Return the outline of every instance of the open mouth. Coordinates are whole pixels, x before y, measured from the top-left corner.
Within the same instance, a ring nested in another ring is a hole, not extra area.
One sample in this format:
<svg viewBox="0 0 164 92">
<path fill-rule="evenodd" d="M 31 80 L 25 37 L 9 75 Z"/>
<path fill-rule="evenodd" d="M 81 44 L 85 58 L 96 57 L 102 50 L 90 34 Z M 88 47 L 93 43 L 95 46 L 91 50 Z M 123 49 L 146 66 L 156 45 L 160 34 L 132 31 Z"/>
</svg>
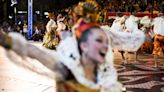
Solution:
<svg viewBox="0 0 164 92">
<path fill-rule="evenodd" d="M 102 56 L 104 58 L 106 54 L 106 52 L 99 52 L 100 56 Z"/>
</svg>

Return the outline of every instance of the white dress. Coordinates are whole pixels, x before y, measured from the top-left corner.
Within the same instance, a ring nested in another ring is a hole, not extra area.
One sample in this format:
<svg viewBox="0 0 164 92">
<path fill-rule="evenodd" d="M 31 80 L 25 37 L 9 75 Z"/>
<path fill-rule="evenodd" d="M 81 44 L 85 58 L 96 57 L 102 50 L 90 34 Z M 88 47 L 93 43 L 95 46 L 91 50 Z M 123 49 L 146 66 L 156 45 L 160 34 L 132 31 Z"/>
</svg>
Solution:
<svg viewBox="0 0 164 92">
<path fill-rule="evenodd" d="M 116 49 L 120 50 L 133 52 L 138 50 L 142 44 L 143 44 L 145 40 L 145 36 L 144 32 L 143 32 L 140 30 L 138 28 L 135 17 L 133 17 L 133 16 L 128 19 L 130 20 L 126 20 L 125 25 L 129 27 L 127 29 L 131 31 L 129 33 L 129 31 L 127 32 L 124 30 L 120 23 L 121 22 L 121 18 L 115 20 L 112 25 L 110 29 L 108 26 L 101 26 L 102 29 L 108 34 L 109 38 L 111 41 L 111 46 Z"/>
<path fill-rule="evenodd" d="M 56 22 L 52 19 L 50 19 L 47 24 L 46 27 L 47 32 L 49 32 L 50 31 L 53 26 L 54 28 L 57 27 Z"/>
<path fill-rule="evenodd" d="M 136 17 L 132 15 L 131 16 L 130 15 L 128 19 L 126 19 L 125 24 L 126 27 L 129 32 L 133 32 L 135 30 L 133 29 L 138 29 L 138 26 L 137 21 L 140 20 Z"/>
<path fill-rule="evenodd" d="M 161 34 L 159 35 L 164 36 L 164 18 L 162 17 L 157 17 L 154 19 L 152 24 L 154 25 L 154 29 L 153 30 L 155 34 Z"/>
</svg>

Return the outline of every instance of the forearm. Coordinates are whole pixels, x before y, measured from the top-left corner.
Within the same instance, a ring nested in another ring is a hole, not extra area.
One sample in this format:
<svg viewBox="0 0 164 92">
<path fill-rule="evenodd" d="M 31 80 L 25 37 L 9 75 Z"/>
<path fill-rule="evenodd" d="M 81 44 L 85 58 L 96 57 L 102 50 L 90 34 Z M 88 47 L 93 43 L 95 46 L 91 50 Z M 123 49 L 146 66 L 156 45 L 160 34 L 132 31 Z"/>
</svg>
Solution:
<svg viewBox="0 0 164 92">
<path fill-rule="evenodd" d="M 29 57 L 35 59 L 36 59 L 41 63 L 47 67 L 54 72 L 56 77 L 54 78 L 59 81 L 60 80 L 64 80 L 64 78 L 66 74 L 65 68 L 63 68 L 63 66 L 59 61 L 59 59 L 57 53 L 55 51 L 51 51 L 45 48 L 43 48 L 41 49 L 33 45 L 28 43 L 25 39 L 24 37 L 19 34 L 15 33 L 12 33 L 8 35 L 6 34 L 0 34 L 0 45 L 1 45 L 6 48 L 8 48 L 12 50 L 20 56 L 25 57 Z"/>
<path fill-rule="evenodd" d="M 59 60 L 56 52 L 54 51 L 49 50 L 45 48 L 39 48 L 31 44 L 27 44 L 27 49 L 26 47 L 27 51 L 27 55 L 32 58 L 34 58 L 40 61 L 42 64 L 51 69 L 53 69 L 55 64 L 57 64 L 57 63 Z"/>
<path fill-rule="evenodd" d="M 27 49 L 28 53 L 27 51 L 29 57 L 37 59 L 38 61 L 48 68 L 54 72 L 56 77 L 55 76 L 56 81 L 59 81 L 64 80 L 67 75 L 67 72 L 63 64 L 61 63 L 60 62 L 60 58 L 59 58 L 57 53 L 54 51 L 44 48 L 39 48 L 31 44 L 29 44 L 27 45 Z"/>
</svg>

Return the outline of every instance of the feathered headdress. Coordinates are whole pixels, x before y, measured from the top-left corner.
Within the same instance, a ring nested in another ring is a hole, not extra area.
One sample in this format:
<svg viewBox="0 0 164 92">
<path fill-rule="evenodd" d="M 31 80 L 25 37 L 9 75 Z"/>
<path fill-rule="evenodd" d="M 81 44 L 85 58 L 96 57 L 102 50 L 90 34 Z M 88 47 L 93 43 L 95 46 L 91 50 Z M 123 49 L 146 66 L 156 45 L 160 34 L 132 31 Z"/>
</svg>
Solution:
<svg viewBox="0 0 164 92">
<path fill-rule="evenodd" d="M 77 15 L 79 15 L 88 19 L 92 21 L 93 18 L 94 20 L 95 21 L 98 17 L 98 11 L 99 7 L 97 3 L 98 2 L 92 1 L 94 0 L 90 0 L 85 2 L 80 2 L 74 9 L 74 13 Z"/>
<path fill-rule="evenodd" d="M 98 12 L 98 6 L 97 2 L 93 1 L 87 1 L 82 3 L 82 7 L 84 12 L 84 14 L 94 14 Z"/>
</svg>

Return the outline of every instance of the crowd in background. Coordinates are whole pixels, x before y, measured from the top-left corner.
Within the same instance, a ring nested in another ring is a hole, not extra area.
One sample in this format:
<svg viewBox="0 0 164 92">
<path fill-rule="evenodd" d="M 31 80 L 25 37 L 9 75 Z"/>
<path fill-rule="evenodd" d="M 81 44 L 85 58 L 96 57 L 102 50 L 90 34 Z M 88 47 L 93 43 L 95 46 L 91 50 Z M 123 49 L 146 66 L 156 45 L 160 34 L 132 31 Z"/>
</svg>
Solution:
<svg viewBox="0 0 164 92">
<path fill-rule="evenodd" d="M 110 23 L 111 25 L 112 21 L 111 22 L 107 20 L 103 21 L 105 17 L 105 13 L 108 12 L 147 12 L 151 13 L 152 11 L 157 13 L 159 12 L 163 12 L 164 10 L 164 1 L 162 0 L 108 0 L 106 1 L 105 1 L 104 5 L 101 9 L 100 15 L 103 14 L 101 15 L 99 20 L 102 22 L 108 22 L 109 25 Z M 13 32 L 18 32 L 25 36 L 27 38 L 28 38 L 27 31 L 28 33 L 27 23 L 25 19 L 24 19 L 22 23 L 16 23 L 10 20 L 9 21 L 5 21 L 1 22 L 0 26 L 0 30 L 2 30 L 6 32 L 7 33 L 12 31 Z M 33 31 L 32 40 L 38 41 L 42 41 L 43 39 L 44 34 L 45 36 L 46 28 L 45 28 L 47 21 L 48 23 L 48 19 L 45 19 L 41 18 L 44 20 L 35 20 L 33 24 Z M 68 15 L 70 14 L 67 14 L 68 19 L 69 19 Z"/>
<path fill-rule="evenodd" d="M 0 25 L 0 30 L 3 31 L 7 33 L 12 32 L 17 32 L 21 34 L 27 39 L 28 39 L 28 28 L 27 23 L 21 24 L 17 24 L 10 21 L 5 21 L 1 24 Z M 45 31 L 46 31 L 45 26 L 43 22 L 38 21 L 38 22 L 33 25 L 33 30 L 32 34 L 33 32 L 32 39 L 29 40 L 39 41 L 42 41 L 43 39 L 43 35 L 44 37 Z"/>
<path fill-rule="evenodd" d="M 124 12 L 153 12 L 151 11 L 163 12 L 164 10 L 164 1 L 160 0 L 109 0 L 105 6 L 105 9 L 106 7 L 107 11 L 114 12 L 119 12 L 117 11 Z"/>
</svg>

